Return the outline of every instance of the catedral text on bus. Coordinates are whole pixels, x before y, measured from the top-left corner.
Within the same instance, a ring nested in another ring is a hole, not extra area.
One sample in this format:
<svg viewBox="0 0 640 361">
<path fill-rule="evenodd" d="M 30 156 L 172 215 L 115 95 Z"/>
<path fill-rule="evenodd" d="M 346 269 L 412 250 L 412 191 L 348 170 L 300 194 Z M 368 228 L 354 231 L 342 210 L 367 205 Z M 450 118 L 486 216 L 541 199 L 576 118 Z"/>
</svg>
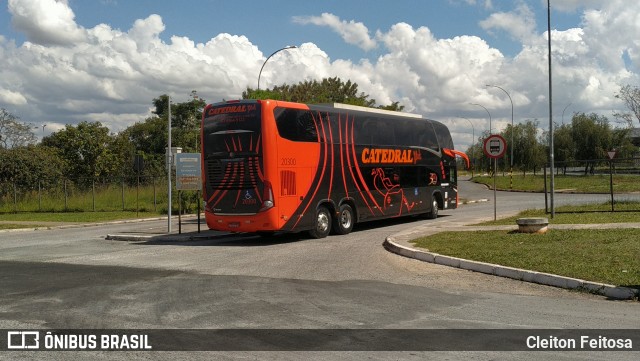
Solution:
<svg viewBox="0 0 640 361">
<path fill-rule="evenodd" d="M 313 238 L 324 238 L 330 233 L 348 234 L 356 223 L 406 215 L 422 215 L 436 219 L 439 210 L 458 208 L 456 155 L 464 158 L 468 166 L 469 158 L 463 153 L 455 150 L 449 130 L 441 123 L 416 115 L 340 104 L 314 105 L 268 100 L 243 100 L 211 104 L 204 109 L 201 129 L 203 162 L 203 182 L 206 222 L 210 229 L 237 232 L 270 233 L 308 231 Z"/>
</svg>

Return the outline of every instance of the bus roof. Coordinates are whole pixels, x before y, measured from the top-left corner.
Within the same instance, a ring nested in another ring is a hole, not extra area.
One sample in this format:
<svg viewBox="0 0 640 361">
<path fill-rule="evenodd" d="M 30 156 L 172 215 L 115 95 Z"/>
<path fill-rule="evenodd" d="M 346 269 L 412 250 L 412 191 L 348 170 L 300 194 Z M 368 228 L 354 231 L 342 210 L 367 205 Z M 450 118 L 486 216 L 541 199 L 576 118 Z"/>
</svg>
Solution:
<svg viewBox="0 0 640 361">
<path fill-rule="evenodd" d="M 395 111 L 387 110 L 383 109 L 366 107 L 353 105 L 338 103 L 333 103 L 329 104 L 317 104 L 320 105 L 331 107 L 338 109 L 354 110 L 359 111 L 381 114 L 406 117 L 414 118 L 423 119 L 423 116 L 419 114 L 410 113 Z"/>
</svg>

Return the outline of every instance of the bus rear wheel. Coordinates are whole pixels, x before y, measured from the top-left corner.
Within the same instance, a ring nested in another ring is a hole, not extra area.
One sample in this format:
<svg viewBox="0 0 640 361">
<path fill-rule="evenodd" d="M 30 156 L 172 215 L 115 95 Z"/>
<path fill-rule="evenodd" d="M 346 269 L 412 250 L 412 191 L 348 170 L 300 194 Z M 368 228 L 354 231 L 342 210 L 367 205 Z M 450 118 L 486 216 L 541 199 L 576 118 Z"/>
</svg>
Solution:
<svg viewBox="0 0 640 361">
<path fill-rule="evenodd" d="M 343 204 L 340 208 L 337 216 L 334 220 L 333 225 L 333 230 L 335 234 L 344 235 L 349 233 L 352 231 L 354 224 L 354 214 L 353 210 L 351 206 L 347 204 Z"/>
<path fill-rule="evenodd" d="M 321 206 L 317 210 L 315 219 L 314 228 L 309 231 L 310 236 L 317 239 L 324 238 L 328 236 L 331 230 L 332 226 L 332 218 L 329 211 L 326 207 Z"/>
<path fill-rule="evenodd" d="M 434 198 L 432 201 L 430 212 L 426 214 L 426 217 L 429 219 L 436 219 L 438 216 L 438 212 L 439 208 L 438 207 L 438 203 L 436 199 Z"/>
</svg>

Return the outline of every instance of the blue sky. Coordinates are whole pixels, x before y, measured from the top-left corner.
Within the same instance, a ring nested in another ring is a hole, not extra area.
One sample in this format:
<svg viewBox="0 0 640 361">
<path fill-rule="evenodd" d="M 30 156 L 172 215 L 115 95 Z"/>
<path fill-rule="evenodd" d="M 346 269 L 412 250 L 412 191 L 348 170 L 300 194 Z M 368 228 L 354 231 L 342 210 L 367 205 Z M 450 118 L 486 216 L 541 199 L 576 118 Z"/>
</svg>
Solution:
<svg viewBox="0 0 640 361">
<path fill-rule="evenodd" d="M 92 0 L 88 1 L 70 0 L 69 4 L 74 11 L 76 22 L 88 29 L 102 23 L 109 24 L 113 29 L 128 30 L 136 20 L 145 18 L 152 14 L 159 14 L 167 27 L 161 38 L 168 42 L 173 35 L 188 37 L 196 42 L 205 42 L 219 33 L 227 33 L 246 36 L 264 52 L 287 45 L 312 41 L 334 58 L 348 58 L 354 60 L 365 58 L 373 59 L 380 54 L 379 50 L 364 51 L 346 44 L 330 29 L 305 26 L 293 22 L 294 16 L 309 16 L 331 13 L 341 18 L 364 23 L 373 34 L 377 30 L 386 30 L 396 23 L 405 22 L 417 27 L 427 26 L 437 38 L 451 38 L 462 35 L 478 35 L 507 55 L 514 56 L 522 45 L 503 32 L 490 33 L 480 27 L 479 22 L 495 12 L 512 10 L 514 0 L 493 0 L 491 8 L 487 8 L 485 1 L 443 0 L 402 0 L 398 1 L 378 0 L 335 0 L 313 1 L 287 0 L 257 1 L 240 2 L 232 0 L 191 0 L 187 3 L 174 0 Z M 554 11 L 552 22 L 555 29 L 566 29 L 580 24 L 580 11 Z M 5 8 L 0 14 L 0 21 L 3 25 L 2 34 L 23 43 L 25 36 L 13 28 L 10 15 Z M 546 2 L 539 0 L 527 1 L 535 11 L 536 21 L 540 32 L 546 31 Z"/>
<path fill-rule="evenodd" d="M 238 97 L 247 86 L 255 87 L 259 69 L 268 55 L 285 45 L 296 45 L 298 49 L 278 54 L 261 75 L 265 86 L 336 76 L 353 81 L 380 104 L 399 101 L 410 111 L 448 122 L 461 149 L 472 141 L 467 121 L 452 121 L 457 117 L 469 117 L 479 130 L 488 128 L 487 112 L 469 103 L 478 103 L 490 110 L 495 127 L 504 127 L 510 119 L 511 104 L 499 89 L 486 89 L 485 84 L 497 84 L 508 90 L 514 102 L 515 122 L 537 118 L 543 127 L 548 118 L 546 48 L 547 11 L 545 0 L 340 0 L 314 1 L 286 0 L 243 1 L 201 0 L 180 1 L 158 0 L 7 0 L 0 9 L 0 82 L 0 106 L 37 127 L 47 123 L 47 133 L 82 120 L 100 121 L 116 132 L 148 117 L 152 98 L 168 92 L 178 101 L 186 101 L 192 89 L 209 102 Z M 567 112 L 596 112 L 609 116 L 624 106 L 614 97 L 621 84 L 637 84 L 640 59 L 640 26 L 633 15 L 640 12 L 640 3 L 621 0 L 553 0 L 552 7 L 555 118 L 570 103 Z"/>
</svg>

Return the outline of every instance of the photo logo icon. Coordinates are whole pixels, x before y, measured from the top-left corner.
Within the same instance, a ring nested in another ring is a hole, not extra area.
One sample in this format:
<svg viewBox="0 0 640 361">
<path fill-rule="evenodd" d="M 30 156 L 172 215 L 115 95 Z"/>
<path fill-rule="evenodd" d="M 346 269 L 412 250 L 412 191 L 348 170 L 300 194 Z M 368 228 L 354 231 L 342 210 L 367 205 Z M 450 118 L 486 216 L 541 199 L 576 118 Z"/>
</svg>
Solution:
<svg viewBox="0 0 640 361">
<path fill-rule="evenodd" d="M 38 331 L 9 331 L 7 335 L 7 349 L 39 349 L 39 337 L 40 335 Z"/>
</svg>

